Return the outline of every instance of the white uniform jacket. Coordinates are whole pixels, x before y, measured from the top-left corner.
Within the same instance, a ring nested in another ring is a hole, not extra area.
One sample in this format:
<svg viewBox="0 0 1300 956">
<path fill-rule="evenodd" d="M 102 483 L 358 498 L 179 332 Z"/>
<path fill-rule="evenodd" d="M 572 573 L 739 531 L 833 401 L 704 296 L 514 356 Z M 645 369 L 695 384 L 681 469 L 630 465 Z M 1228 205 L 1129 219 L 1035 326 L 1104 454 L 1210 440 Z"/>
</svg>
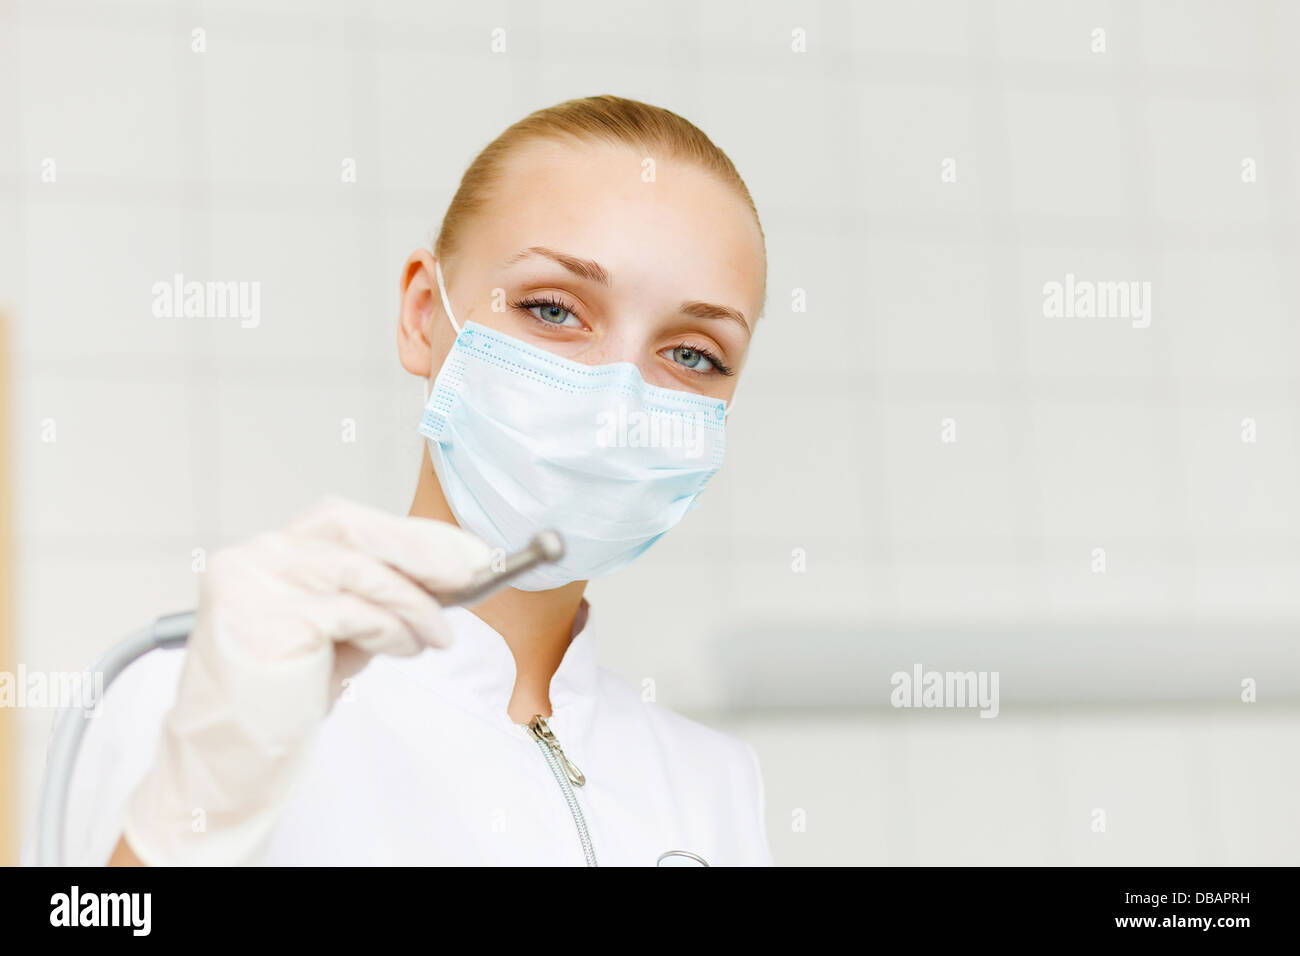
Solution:
<svg viewBox="0 0 1300 956">
<path fill-rule="evenodd" d="M 260 862 L 269 865 L 591 865 L 654 866 L 667 851 L 685 851 L 712 865 L 771 865 L 764 823 L 764 789 L 756 754 L 749 745 L 644 700 L 629 683 L 597 666 L 590 614 L 581 614 L 575 634 L 551 683 L 549 727 L 559 748 L 585 782 L 575 786 L 557 753 L 506 714 L 516 674 L 513 658 L 502 636 L 469 611 L 455 607 L 445 611 L 456 635 L 454 645 L 408 658 L 378 656 L 358 674 L 323 723 L 313 756 Z M 153 760 L 164 716 L 175 697 L 185 651 L 155 651 L 130 666 L 107 690 L 100 716 L 91 720 L 74 772 L 66 832 L 67 863 L 105 864 L 120 836 L 126 800 Z"/>
</svg>

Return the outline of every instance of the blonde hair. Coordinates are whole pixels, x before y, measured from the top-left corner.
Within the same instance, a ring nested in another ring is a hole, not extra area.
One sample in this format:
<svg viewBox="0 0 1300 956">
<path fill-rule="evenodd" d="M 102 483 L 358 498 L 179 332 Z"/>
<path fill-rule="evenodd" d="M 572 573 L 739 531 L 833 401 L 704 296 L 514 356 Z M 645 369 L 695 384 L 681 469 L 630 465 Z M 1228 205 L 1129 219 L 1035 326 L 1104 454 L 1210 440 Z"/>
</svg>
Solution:
<svg viewBox="0 0 1300 956">
<path fill-rule="evenodd" d="M 752 211 L 766 256 L 765 239 L 753 199 L 731 160 L 698 127 L 669 110 L 613 95 L 600 95 L 570 100 L 532 113 L 509 127 L 479 153 L 466 170 L 444 216 L 433 248 L 438 260 L 449 261 L 457 252 L 468 224 L 491 200 L 494 187 L 501 181 L 508 156 L 523 145 L 542 139 L 561 140 L 566 137 L 582 141 L 631 146 L 647 155 L 663 154 L 692 162 L 736 190 Z"/>
</svg>

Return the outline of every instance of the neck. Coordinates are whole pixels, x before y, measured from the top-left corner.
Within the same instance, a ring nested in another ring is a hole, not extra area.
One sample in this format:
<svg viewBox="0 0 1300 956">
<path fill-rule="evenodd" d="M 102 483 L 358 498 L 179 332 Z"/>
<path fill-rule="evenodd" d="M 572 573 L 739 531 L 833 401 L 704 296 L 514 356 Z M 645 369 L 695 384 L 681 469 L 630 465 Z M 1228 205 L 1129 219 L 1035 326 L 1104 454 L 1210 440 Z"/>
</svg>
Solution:
<svg viewBox="0 0 1300 956">
<path fill-rule="evenodd" d="M 468 609 L 503 637 L 515 660 L 516 682 L 508 710 L 515 723 L 525 723 L 535 715 L 550 716 L 549 690 L 550 682 L 567 649 L 586 585 L 586 581 L 577 581 L 552 590 L 532 591 L 504 588 Z M 439 484 L 426 446 L 424 452 L 419 481 L 409 515 L 457 524 Z"/>
</svg>

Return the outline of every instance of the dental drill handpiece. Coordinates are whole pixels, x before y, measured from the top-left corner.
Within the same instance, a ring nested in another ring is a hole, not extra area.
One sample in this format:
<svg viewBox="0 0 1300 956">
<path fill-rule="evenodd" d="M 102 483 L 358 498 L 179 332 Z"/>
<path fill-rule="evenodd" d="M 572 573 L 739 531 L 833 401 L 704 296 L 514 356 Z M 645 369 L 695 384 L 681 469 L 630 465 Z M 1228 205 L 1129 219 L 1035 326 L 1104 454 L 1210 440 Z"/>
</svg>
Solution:
<svg viewBox="0 0 1300 956">
<path fill-rule="evenodd" d="M 37 862 L 43 866 L 55 866 L 64 863 L 62 830 L 73 768 L 84 732 L 90 723 L 79 709 L 73 708 L 62 714 L 56 722 L 47 757 L 45 780 L 38 815 Z M 443 607 L 472 605 L 507 585 L 519 575 L 541 564 L 559 560 L 565 554 L 565 542 L 556 530 L 544 530 L 536 535 L 525 547 L 477 573 L 466 586 L 455 590 L 430 592 Z M 93 705 L 85 709 L 85 713 L 96 713 L 102 693 L 128 665 L 151 650 L 185 647 L 195 622 L 195 611 L 164 616 L 113 647 L 91 670 L 103 676 L 103 684 Z"/>
<path fill-rule="evenodd" d="M 442 607 L 473 605 L 507 585 L 517 576 L 542 564 L 559 560 L 565 554 L 565 542 L 558 531 L 548 529 L 540 532 L 521 550 L 505 555 L 504 559 L 477 573 L 468 584 L 459 589 L 447 591 L 430 591 Z"/>
</svg>

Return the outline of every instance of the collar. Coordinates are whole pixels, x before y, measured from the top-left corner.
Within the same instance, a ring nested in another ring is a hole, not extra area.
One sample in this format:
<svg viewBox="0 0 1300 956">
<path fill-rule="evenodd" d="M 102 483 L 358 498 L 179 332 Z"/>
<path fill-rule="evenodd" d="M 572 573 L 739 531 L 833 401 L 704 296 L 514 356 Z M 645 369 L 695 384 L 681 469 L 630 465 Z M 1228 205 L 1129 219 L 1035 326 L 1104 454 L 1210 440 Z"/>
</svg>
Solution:
<svg viewBox="0 0 1300 956">
<path fill-rule="evenodd" d="M 426 650 L 416 657 L 403 661 L 403 668 L 420 684 L 512 733 L 518 732 L 507 712 L 516 677 L 516 665 L 505 638 L 472 612 L 460 606 L 443 610 L 456 638 L 448 648 Z M 581 720 L 581 715 L 591 713 L 598 680 L 594 633 L 589 625 L 590 606 L 584 597 L 576 615 L 569 645 L 551 681 L 549 692 L 552 714 L 566 721 Z"/>
</svg>

